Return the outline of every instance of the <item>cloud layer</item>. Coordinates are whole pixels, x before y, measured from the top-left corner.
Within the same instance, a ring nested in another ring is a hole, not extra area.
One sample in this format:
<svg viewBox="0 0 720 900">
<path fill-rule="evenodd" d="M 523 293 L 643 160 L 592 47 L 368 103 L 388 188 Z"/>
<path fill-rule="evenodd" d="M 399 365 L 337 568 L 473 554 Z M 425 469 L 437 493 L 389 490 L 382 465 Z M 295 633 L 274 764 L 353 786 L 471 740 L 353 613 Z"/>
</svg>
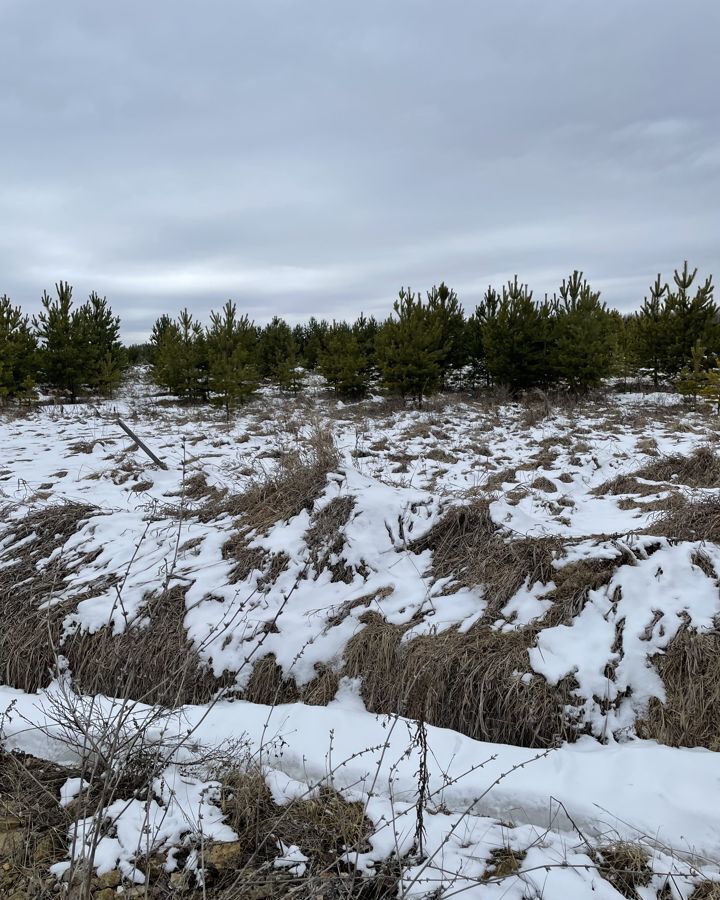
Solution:
<svg viewBox="0 0 720 900">
<path fill-rule="evenodd" d="M 187 305 L 202 317 L 230 296 L 255 319 L 385 313 L 401 283 L 423 288 L 445 278 L 472 309 L 488 282 L 499 283 L 517 272 L 540 293 L 553 290 L 568 269 L 582 268 L 611 304 L 626 309 L 636 306 L 656 271 L 668 273 L 685 258 L 707 271 L 716 267 L 720 242 L 720 138 L 715 61 L 720 9 L 712 0 L 689 0 L 681 5 L 633 0 L 477 3 L 472 0 L 367 0 L 359 5 L 326 0 L 208 0 L 126 0 L 122 4 L 5 0 L 0 5 L 0 52 L 4 67 L 0 91 L 0 288 L 32 312 L 43 289 L 61 278 L 72 281 L 80 298 L 92 289 L 105 293 L 122 316 L 127 340 L 143 337 L 157 314 Z"/>
</svg>

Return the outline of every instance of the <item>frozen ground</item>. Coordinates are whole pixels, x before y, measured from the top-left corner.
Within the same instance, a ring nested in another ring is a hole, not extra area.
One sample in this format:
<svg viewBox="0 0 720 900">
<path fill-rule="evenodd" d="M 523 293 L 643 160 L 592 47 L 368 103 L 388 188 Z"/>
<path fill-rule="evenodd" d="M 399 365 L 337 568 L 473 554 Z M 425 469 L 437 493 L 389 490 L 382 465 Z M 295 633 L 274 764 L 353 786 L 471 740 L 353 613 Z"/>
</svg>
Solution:
<svg viewBox="0 0 720 900">
<path fill-rule="evenodd" d="M 639 494 L 593 493 L 602 484 L 668 454 L 687 454 L 717 438 L 714 418 L 679 407 L 671 395 L 629 395 L 559 411 L 449 399 L 422 411 L 394 408 L 380 400 L 345 406 L 326 398 L 318 384 L 303 402 L 266 394 L 227 424 L 213 411 L 173 407 L 135 382 L 114 403 L 45 409 L 0 423 L 0 496 L 8 529 L 0 547 L 0 574 L 9 573 L 22 548 L 14 536 L 27 515 L 69 501 L 94 507 L 58 550 L 71 574 L 37 602 L 49 608 L 63 604 L 63 636 L 147 627 L 153 595 L 182 587 L 185 630 L 199 657 L 226 686 L 220 700 L 151 719 L 160 744 L 171 734 L 192 735 L 171 753 L 152 802 L 119 798 L 112 832 L 103 838 L 94 863 L 140 880 L 135 864 L 149 840 L 172 868 L 175 848 L 194 841 L 201 821 L 204 837 L 222 842 L 235 839 L 215 802 L 212 780 L 191 768 L 193 751 L 242 739 L 251 758 L 258 759 L 278 801 L 330 783 L 349 799 L 362 801 L 376 829 L 371 848 L 353 860 L 364 871 L 395 853 L 405 859 L 401 894 L 529 898 L 622 896 L 597 870 L 596 849 L 626 840 L 647 848 L 651 876 L 633 887 L 638 897 L 690 897 L 695 881 L 717 874 L 720 849 L 720 754 L 709 749 L 669 747 L 636 737 L 649 703 L 667 699 L 655 661 L 682 628 L 712 634 L 720 611 L 720 547 L 705 541 L 676 541 L 652 532 L 658 510 L 671 495 L 696 500 L 716 495 L 718 489 L 640 479 Z M 336 697 L 325 707 L 290 704 L 272 708 L 232 698 L 246 689 L 255 663 L 270 655 L 301 691 L 323 668 L 342 676 L 345 650 L 373 614 L 404 630 L 403 642 L 486 624 L 505 634 L 540 623 L 516 680 L 521 683 L 573 681 L 572 721 L 585 734 L 576 743 L 536 749 L 477 742 L 460 733 L 428 726 L 427 780 L 417 797 L 421 755 L 416 722 L 367 713 L 358 681 L 341 677 Z M 485 500 L 506 537 L 555 537 L 553 568 L 557 572 L 583 558 L 617 560 L 611 579 L 588 593 L 572 618 L 541 625 L 553 604 L 554 581 L 526 581 L 498 611 L 482 584 L 457 583 L 432 571 L 433 551 L 414 545 L 440 523 L 449 509 Z M 245 536 L 259 559 L 287 558 L 270 579 L 260 563 L 237 576 L 237 562 L 223 550 L 239 527 L 222 503 L 209 515 L 212 487 L 235 495 L 274 470 L 289 453 L 302 452 L 319 436 L 332 434 L 340 455 L 311 507 Z M 74 697 L 70 672 L 49 674 L 40 693 L 0 687 L 6 745 L 69 765 L 77 762 L 77 748 L 57 719 L 58 706 Z M 310 535 L 320 513 L 341 497 L 350 509 L 321 564 Z M 119 413 L 168 464 L 167 472 L 151 464 L 115 424 Z M 497 876 L 491 853 L 509 846 L 520 863 Z M 288 867 L 303 867 L 302 846 L 289 850 Z M 417 847 L 417 808 L 424 809 L 422 854 Z M 103 715 L 112 717 L 110 700 L 99 699 Z M 185 864 L 201 869 L 192 853 Z"/>
</svg>

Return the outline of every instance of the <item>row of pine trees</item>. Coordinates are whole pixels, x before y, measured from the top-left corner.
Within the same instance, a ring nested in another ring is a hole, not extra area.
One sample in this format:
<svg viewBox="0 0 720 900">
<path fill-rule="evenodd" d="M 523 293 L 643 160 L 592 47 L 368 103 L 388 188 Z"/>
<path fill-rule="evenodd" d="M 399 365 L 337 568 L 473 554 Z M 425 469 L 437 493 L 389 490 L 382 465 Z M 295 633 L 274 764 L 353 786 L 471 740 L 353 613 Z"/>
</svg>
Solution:
<svg viewBox="0 0 720 900">
<path fill-rule="evenodd" d="M 204 325 L 185 309 L 175 319 L 163 314 L 155 323 L 149 344 L 123 349 L 119 339 L 119 321 L 104 299 L 93 293 L 80 307 L 73 307 L 72 288 L 65 282 L 57 284 L 54 298 L 44 293 L 41 313 L 31 321 L 6 297 L 0 298 L 0 396 L 26 397 L 37 383 L 62 392 L 74 401 L 81 392 L 108 394 L 118 385 L 126 361 L 149 363 L 154 382 L 187 402 L 210 401 L 223 407 L 228 416 L 266 381 L 292 393 L 301 390 L 305 370 L 318 371 L 340 398 L 357 399 L 377 387 L 421 404 L 426 396 L 455 384 L 503 386 L 514 394 L 533 388 L 562 386 L 575 393 L 585 393 L 613 374 L 626 378 L 639 373 L 651 375 L 655 383 L 668 378 L 687 394 L 703 393 L 720 351 L 720 322 L 711 276 L 701 282 L 686 263 L 667 283 L 659 275 L 639 310 L 626 316 L 608 308 L 578 270 L 563 280 L 557 292 L 540 300 L 516 277 L 498 291 L 490 286 L 476 309 L 467 315 L 454 291 L 443 283 L 422 295 L 403 287 L 394 303 L 392 314 L 384 321 L 362 315 L 352 323 L 312 319 L 294 328 L 278 317 L 263 327 L 257 326 L 230 301 Z"/>
<path fill-rule="evenodd" d="M 72 288 L 66 281 L 56 284 L 54 297 L 45 292 L 41 298 L 42 310 L 32 321 L 7 295 L 0 296 L 0 400 L 7 397 L 21 399 L 33 397 L 37 386 L 41 385 L 62 393 L 73 403 L 82 392 L 109 396 L 120 382 L 127 355 L 120 341 L 120 320 L 112 312 L 106 299 L 93 292 L 83 304 L 75 307 L 72 296 Z"/>
</svg>

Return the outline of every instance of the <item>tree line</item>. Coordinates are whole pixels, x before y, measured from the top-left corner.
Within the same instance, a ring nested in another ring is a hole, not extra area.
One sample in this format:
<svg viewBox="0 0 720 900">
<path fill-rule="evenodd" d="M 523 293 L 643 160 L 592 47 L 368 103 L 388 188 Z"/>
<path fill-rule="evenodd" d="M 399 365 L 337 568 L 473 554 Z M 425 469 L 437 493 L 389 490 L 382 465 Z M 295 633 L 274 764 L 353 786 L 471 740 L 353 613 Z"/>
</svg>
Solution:
<svg viewBox="0 0 720 900">
<path fill-rule="evenodd" d="M 339 398 L 358 399 L 376 387 L 421 404 L 426 396 L 453 385 L 505 387 L 514 395 L 530 389 L 560 386 L 579 394 L 598 386 L 610 376 L 649 375 L 656 385 L 668 379 L 687 395 L 712 394 L 720 345 L 720 323 L 711 276 L 700 282 L 686 262 L 667 283 L 658 276 L 637 312 L 623 315 L 607 307 L 579 270 L 566 277 L 553 295 L 535 299 L 531 290 L 516 277 L 500 289 L 489 287 L 475 309 L 466 313 L 455 291 L 443 283 L 422 294 L 403 287 L 385 321 L 361 315 L 352 323 L 313 318 L 292 327 L 278 316 L 262 327 L 253 322 L 230 300 L 204 324 L 184 308 L 175 318 L 163 314 L 155 323 L 148 344 L 123 348 L 119 338 L 120 323 L 104 298 L 93 292 L 85 303 L 74 308 L 70 284 L 58 282 L 54 296 L 43 294 L 41 313 L 31 320 L 4 295 L 0 300 L 0 396 L 21 398 L 31 395 L 37 384 L 61 392 L 74 401 L 81 392 L 112 394 L 127 363 L 147 362 L 154 382 L 185 401 L 219 404 L 227 415 L 253 395 L 261 383 L 270 381 L 289 393 L 301 390 L 305 371 L 319 372 Z"/>
</svg>

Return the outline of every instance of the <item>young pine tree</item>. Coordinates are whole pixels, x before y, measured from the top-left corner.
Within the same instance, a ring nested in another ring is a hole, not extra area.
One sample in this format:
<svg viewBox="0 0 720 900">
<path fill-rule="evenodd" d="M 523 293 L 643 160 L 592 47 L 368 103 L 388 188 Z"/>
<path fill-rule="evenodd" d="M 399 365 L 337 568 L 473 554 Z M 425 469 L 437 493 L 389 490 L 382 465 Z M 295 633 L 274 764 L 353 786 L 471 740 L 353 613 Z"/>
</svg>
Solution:
<svg viewBox="0 0 720 900">
<path fill-rule="evenodd" d="M 606 307 L 600 300 L 600 292 L 592 290 L 580 271 L 576 270 L 562 282 L 554 326 L 554 337 L 552 353 L 554 374 L 576 393 L 585 393 L 588 389 L 598 386 L 602 380 L 611 374 L 615 355 L 614 324 Z"/>
<path fill-rule="evenodd" d="M 233 410 L 240 404 L 246 402 L 256 389 L 258 382 L 257 370 L 254 361 L 256 330 L 246 314 L 237 318 L 235 304 L 228 300 L 220 313 L 210 312 L 210 325 L 206 332 L 206 342 L 208 358 L 208 381 L 214 404 L 222 406 L 228 421 Z"/>
<path fill-rule="evenodd" d="M 283 390 L 288 390 L 295 393 L 299 390 L 301 383 L 301 374 L 298 370 L 298 354 L 292 331 L 285 321 L 276 316 L 265 326 L 260 335 L 258 348 L 260 375 L 273 381 Z"/>
<path fill-rule="evenodd" d="M 379 331 L 376 344 L 377 363 L 384 386 L 404 398 L 409 397 L 421 407 L 424 398 L 439 388 L 442 376 L 440 361 L 445 349 L 441 343 L 441 325 L 437 318 L 432 318 L 420 298 L 409 289 L 402 289 L 394 304 L 395 318 L 387 319 Z"/>
<path fill-rule="evenodd" d="M 466 340 L 465 319 L 463 309 L 458 300 L 456 293 L 442 282 L 439 286 L 434 286 L 427 294 L 427 307 L 429 320 L 437 323 L 439 335 L 438 344 L 439 354 L 438 363 L 441 368 L 443 387 L 449 374 L 465 365 L 468 355 Z"/>
<path fill-rule="evenodd" d="M 8 295 L 3 295 L 0 299 L 0 402 L 5 398 L 23 399 L 32 396 L 37 358 L 37 345 L 27 316 L 23 316 L 20 307 L 14 307 Z"/>
<path fill-rule="evenodd" d="M 355 331 L 350 325 L 344 323 L 333 323 L 326 336 L 324 349 L 319 358 L 319 370 L 338 396 L 350 399 L 359 399 L 367 393 L 368 381 L 368 361 L 363 353 Z"/>
<path fill-rule="evenodd" d="M 127 358 L 119 338 L 120 324 L 119 317 L 113 315 L 105 297 L 100 297 L 96 292 L 92 292 L 87 302 L 77 310 L 77 325 L 79 338 L 84 348 L 85 363 L 84 382 L 91 388 L 109 397 L 120 383 Z"/>
<path fill-rule="evenodd" d="M 161 317 L 155 324 L 151 341 L 154 359 L 151 371 L 153 379 L 156 383 L 183 400 L 195 401 L 207 398 L 208 388 L 207 380 L 208 372 L 207 350 L 204 332 L 200 323 L 194 320 L 188 310 L 184 308 L 176 321 L 167 321 L 167 317 Z"/>
<path fill-rule="evenodd" d="M 716 404 L 717 413 L 720 415 L 720 366 L 716 360 L 715 365 L 706 372 L 704 382 L 699 389 L 699 393 Z"/>
<path fill-rule="evenodd" d="M 86 381 L 91 362 L 91 357 L 82 326 L 82 320 L 77 310 L 73 310 L 72 287 L 66 282 L 60 282 L 55 285 L 57 297 L 53 298 L 44 291 L 42 299 L 43 310 L 32 321 L 40 347 L 39 354 L 39 364 L 43 380 L 51 387 L 69 394 L 71 402 L 76 402 L 80 388 Z"/>
<path fill-rule="evenodd" d="M 676 388 L 684 397 L 692 399 L 693 409 L 696 405 L 698 394 L 707 386 L 708 378 L 708 373 L 706 369 L 705 349 L 699 339 L 692 350 L 690 363 L 683 367 L 675 384 Z"/>
<path fill-rule="evenodd" d="M 476 312 L 482 328 L 485 363 L 488 375 L 494 384 L 504 385 L 514 393 L 534 387 L 545 387 L 555 379 L 550 354 L 553 334 L 554 312 L 550 303 L 537 304 L 533 300 L 533 295 L 526 285 L 520 284 L 517 276 L 503 288 L 501 296 L 490 286 Z"/>
</svg>

